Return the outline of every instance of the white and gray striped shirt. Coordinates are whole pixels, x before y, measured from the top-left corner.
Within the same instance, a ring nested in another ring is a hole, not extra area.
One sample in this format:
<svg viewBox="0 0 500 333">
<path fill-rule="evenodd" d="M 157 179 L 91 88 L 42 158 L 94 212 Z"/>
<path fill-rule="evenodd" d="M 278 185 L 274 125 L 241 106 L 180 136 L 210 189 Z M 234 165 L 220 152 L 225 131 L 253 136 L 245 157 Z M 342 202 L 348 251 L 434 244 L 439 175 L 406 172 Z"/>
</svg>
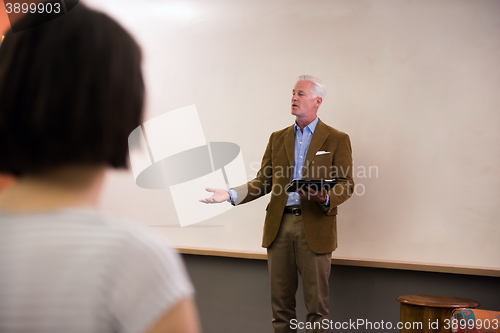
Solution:
<svg viewBox="0 0 500 333">
<path fill-rule="evenodd" d="M 0 211 L 0 332 L 26 333 L 31 332 L 44 333 L 143 332 L 149 328 L 159 316 L 182 298 L 192 295 L 193 289 L 179 255 L 166 244 L 164 238 L 138 224 L 113 218 L 88 209 L 71 208 L 40 214 L 8 214 Z"/>
</svg>

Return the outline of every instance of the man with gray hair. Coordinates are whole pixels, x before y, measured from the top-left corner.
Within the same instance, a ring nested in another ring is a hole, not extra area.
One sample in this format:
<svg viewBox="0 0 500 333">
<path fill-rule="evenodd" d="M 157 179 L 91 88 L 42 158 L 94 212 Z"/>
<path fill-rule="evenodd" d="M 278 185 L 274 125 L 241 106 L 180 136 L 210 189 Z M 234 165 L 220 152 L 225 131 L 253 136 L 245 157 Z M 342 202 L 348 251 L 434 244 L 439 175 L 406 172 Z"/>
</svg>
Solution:
<svg viewBox="0 0 500 333">
<path fill-rule="evenodd" d="M 295 124 L 271 134 L 262 162 L 261 167 L 256 177 L 245 184 L 229 190 L 206 188 L 213 196 L 199 201 L 207 203 L 216 203 L 228 201 L 235 205 L 249 202 L 271 192 L 271 197 L 266 212 L 262 246 L 267 248 L 269 273 L 271 282 L 271 294 L 273 317 L 272 321 L 275 333 L 296 332 L 297 328 L 306 328 L 308 333 L 329 331 L 329 288 L 328 284 L 331 267 L 331 253 L 337 246 L 336 218 L 338 206 L 352 196 L 354 185 L 352 175 L 352 154 L 349 136 L 323 123 L 316 115 L 325 95 L 325 87 L 319 79 L 308 75 L 301 75 L 298 79 L 292 91 L 291 112 L 295 117 Z M 337 184 L 328 191 L 324 188 L 320 191 L 309 188 L 289 193 L 285 189 L 292 179 L 337 179 Z M 308 312 L 306 322 L 297 321 L 295 308 L 296 304 L 295 296 L 298 285 L 298 273 L 302 275 L 305 304 Z"/>
</svg>

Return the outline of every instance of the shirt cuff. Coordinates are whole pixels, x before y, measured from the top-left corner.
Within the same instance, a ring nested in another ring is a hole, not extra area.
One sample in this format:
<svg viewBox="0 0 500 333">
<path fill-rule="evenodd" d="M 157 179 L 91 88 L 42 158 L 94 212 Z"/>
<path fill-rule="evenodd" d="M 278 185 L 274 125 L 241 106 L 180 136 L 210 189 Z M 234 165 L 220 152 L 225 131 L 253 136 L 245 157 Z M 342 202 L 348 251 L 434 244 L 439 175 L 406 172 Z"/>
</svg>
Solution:
<svg viewBox="0 0 500 333">
<path fill-rule="evenodd" d="M 226 191 L 229 193 L 230 197 L 227 201 L 231 203 L 234 207 L 235 205 L 235 203 L 237 199 L 237 193 L 234 189 L 230 189 Z"/>
<path fill-rule="evenodd" d="M 321 206 L 329 207 L 329 203 L 330 199 L 329 201 L 329 196 L 330 195 L 326 194 L 326 201 L 320 205 L 323 205 Z"/>
</svg>

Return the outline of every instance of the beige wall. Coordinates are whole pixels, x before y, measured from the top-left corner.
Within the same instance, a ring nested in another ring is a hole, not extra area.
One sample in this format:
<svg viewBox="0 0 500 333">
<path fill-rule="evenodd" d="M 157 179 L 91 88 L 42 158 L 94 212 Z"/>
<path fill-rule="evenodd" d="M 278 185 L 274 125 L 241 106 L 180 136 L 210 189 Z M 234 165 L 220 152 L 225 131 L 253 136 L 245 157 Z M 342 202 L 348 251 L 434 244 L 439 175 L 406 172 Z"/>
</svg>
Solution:
<svg viewBox="0 0 500 333">
<path fill-rule="evenodd" d="M 251 167 L 259 163 L 271 132 L 292 124 L 289 108 L 290 94 L 295 78 L 301 74 L 313 74 L 323 79 L 328 91 L 319 115 L 325 122 L 349 134 L 352 141 L 359 194 L 341 207 L 339 218 L 339 249 L 333 254 L 344 257 L 500 268 L 500 226 L 498 222 L 500 189 L 500 93 L 500 1 L 439 0 L 435 1 L 381 0 L 340 1 L 328 0 L 307 1 L 273 0 L 233 1 L 226 0 L 178 1 L 90 0 L 86 2 L 103 8 L 122 21 L 139 39 L 146 53 L 144 66 L 148 87 L 147 119 L 182 106 L 196 103 L 207 140 L 235 142 L 241 147 L 249 179 L 256 173 Z M 112 173 L 101 202 L 104 209 L 156 227 L 177 245 L 262 252 L 260 243 L 266 198 L 237 208 L 190 228 L 179 228 L 169 191 L 141 189 L 135 186 L 130 173 Z M 371 166 L 372 175 L 362 173 Z"/>
</svg>

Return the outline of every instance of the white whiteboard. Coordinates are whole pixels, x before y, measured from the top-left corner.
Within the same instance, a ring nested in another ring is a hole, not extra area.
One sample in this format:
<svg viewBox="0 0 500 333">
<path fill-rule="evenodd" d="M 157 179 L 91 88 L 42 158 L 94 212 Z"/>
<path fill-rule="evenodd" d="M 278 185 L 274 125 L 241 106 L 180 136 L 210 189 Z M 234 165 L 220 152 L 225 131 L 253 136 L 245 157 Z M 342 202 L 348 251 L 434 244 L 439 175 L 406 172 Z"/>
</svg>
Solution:
<svg viewBox="0 0 500 333">
<path fill-rule="evenodd" d="M 273 0 L 236 1 L 232 0 L 179 1 L 167 0 L 86 0 L 87 4 L 104 10 L 128 28 L 143 47 L 148 96 L 145 120 L 188 105 L 196 104 L 206 141 L 226 141 L 240 145 L 248 179 L 254 176 L 271 133 L 294 123 L 290 111 L 291 90 L 298 75 L 309 74 L 320 77 L 327 86 L 327 95 L 317 115 L 326 123 L 349 134 L 352 142 L 358 194 L 340 207 L 338 216 L 339 246 L 334 255 L 340 257 L 496 268 L 500 268 L 500 93 L 500 1 L 422 1 L 390 0 L 356 1 L 315 0 L 311 1 Z M 110 172 L 101 201 L 102 209 L 149 225 L 167 236 L 175 246 L 262 252 L 261 242 L 264 211 L 268 197 L 237 207 L 204 222 L 181 228 L 168 190 L 146 190 L 136 186 L 131 172 Z M 372 176 L 361 173 L 371 167 Z"/>
</svg>

